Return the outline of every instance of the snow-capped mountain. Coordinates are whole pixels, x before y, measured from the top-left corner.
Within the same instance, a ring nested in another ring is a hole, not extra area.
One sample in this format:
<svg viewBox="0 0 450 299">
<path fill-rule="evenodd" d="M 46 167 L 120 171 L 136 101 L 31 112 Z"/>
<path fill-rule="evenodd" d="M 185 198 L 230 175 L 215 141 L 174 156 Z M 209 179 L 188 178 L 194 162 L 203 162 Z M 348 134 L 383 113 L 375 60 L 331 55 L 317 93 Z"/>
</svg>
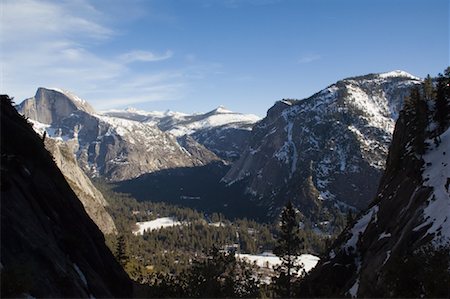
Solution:
<svg viewBox="0 0 450 299">
<path fill-rule="evenodd" d="M 230 184 L 240 181 L 246 182 L 247 192 L 253 194 L 259 204 L 268 207 L 270 215 L 275 216 L 288 199 L 297 204 L 302 212 L 308 216 L 319 215 L 325 205 L 361 209 L 365 208 L 375 195 L 377 183 L 384 167 L 395 123 L 404 99 L 409 93 L 412 86 L 419 84 L 422 80 L 402 71 L 395 71 L 381 74 L 373 74 L 341 80 L 307 99 L 301 100 L 283 100 L 276 103 L 268 112 L 266 117 L 254 126 L 248 146 L 239 160 L 235 162 L 223 181 Z"/>
<path fill-rule="evenodd" d="M 435 122 L 437 110 L 435 100 L 420 100 L 419 104 L 409 105 L 403 110 L 397 122 L 384 173 L 375 198 L 368 209 L 362 213 L 341 235 L 330 251 L 327 257 L 323 259 L 305 283 L 308 287 L 303 289 L 303 296 L 320 297 L 386 297 L 437 298 L 450 296 L 450 272 L 450 160 L 448 156 L 450 148 L 450 78 L 447 78 L 444 90 L 446 105 L 445 120 L 439 124 Z M 422 113 L 418 113 L 417 105 L 422 105 Z M 425 120 L 423 124 L 417 119 L 421 117 Z"/>
<path fill-rule="evenodd" d="M 104 115 L 112 116 L 127 119 L 153 124 L 159 127 L 162 131 L 167 132 L 177 137 L 188 135 L 201 144 L 222 158 L 228 160 L 234 160 L 238 158 L 243 150 L 246 146 L 250 132 L 254 124 L 261 119 L 258 116 L 250 114 L 244 114 L 233 112 L 221 106 L 211 111 L 203 114 L 186 114 L 172 111 L 160 112 L 147 112 L 134 109 L 118 110 L 114 110 L 103 112 Z"/>
<path fill-rule="evenodd" d="M 164 132 L 152 123 L 98 114 L 91 108 L 87 102 L 67 92 L 57 89 L 51 89 L 39 88 L 35 96 L 22 102 L 17 108 L 19 112 L 35 121 L 36 129 L 40 128 L 45 130 L 48 137 L 63 140 L 70 145 L 80 165 L 88 173 L 92 175 L 100 175 L 112 181 L 120 181 L 136 177 L 142 174 L 170 168 L 200 166 L 220 159 L 200 144 L 191 142 L 189 149 L 180 146 L 175 136 Z"/>
</svg>

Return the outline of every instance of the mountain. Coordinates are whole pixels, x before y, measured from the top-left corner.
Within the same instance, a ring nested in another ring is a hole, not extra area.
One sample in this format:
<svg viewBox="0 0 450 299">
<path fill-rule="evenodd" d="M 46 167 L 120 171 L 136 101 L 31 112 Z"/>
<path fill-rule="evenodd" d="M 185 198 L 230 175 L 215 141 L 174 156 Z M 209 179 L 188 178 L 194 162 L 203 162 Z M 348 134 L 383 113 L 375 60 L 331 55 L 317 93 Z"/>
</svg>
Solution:
<svg viewBox="0 0 450 299">
<path fill-rule="evenodd" d="M 450 160 L 448 156 L 450 147 L 450 71 L 444 84 L 439 88 L 443 105 L 438 108 L 438 100 L 428 99 L 424 96 L 415 98 L 411 94 L 411 100 L 405 106 L 397 121 L 384 172 L 376 197 L 370 205 L 341 235 L 330 250 L 300 288 L 301 296 L 324 297 L 339 297 L 343 296 L 362 297 L 449 298 L 450 294 L 450 219 Z M 436 122 L 438 114 L 445 117 Z M 421 94 L 416 90 L 415 95 Z"/>
<path fill-rule="evenodd" d="M 70 145 L 77 157 L 78 162 L 85 172 L 93 176 L 101 176 L 111 181 L 119 181 L 137 177 L 142 174 L 171 168 L 201 166 L 221 159 L 205 148 L 198 145 L 195 152 L 198 156 L 194 155 L 178 143 L 176 137 L 162 131 L 156 126 L 150 123 L 98 114 L 84 101 L 70 93 L 59 89 L 53 89 L 39 88 L 35 96 L 24 101 L 17 107 L 18 111 L 27 117 L 35 121 L 37 127 L 44 128 L 48 137 L 65 141 Z"/>
<path fill-rule="evenodd" d="M 82 203 L 86 211 L 91 218 L 97 225 L 104 234 L 117 234 L 117 230 L 111 215 L 105 210 L 108 204 L 100 191 L 93 185 L 91 181 L 79 166 L 70 144 L 63 141 L 51 138 L 45 138 L 44 143 L 46 148 L 52 155 L 56 164 L 60 169 L 70 186 Z M 46 129 L 37 123 L 30 121 L 33 125 L 34 128 L 42 137 Z"/>
<path fill-rule="evenodd" d="M 44 146 L 42 138 L 34 132 L 30 123 L 20 116 L 11 104 L 11 100 L 6 96 L 1 96 L 0 102 L 1 124 L 1 243 L 1 297 L 47 298 L 52 297 L 88 298 L 97 297 L 130 297 L 132 293 L 131 281 L 106 246 L 104 236 L 87 214 L 83 206 Z M 55 115 L 48 114 L 53 120 Z"/>
<path fill-rule="evenodd" d="M 280 100 L 267 112 L 267 116 L 253 127 L 248 146 L 223 179 L 229 186 L 238 182 L 245 182 L 247 193 L 252 194 L 258 204 L 267 208 L 272 217 L 277 215 L 289 198 L 307 218 L 315 222 L 328 220 L 329 209 L 364 209 L 376 193 L 376 186 L 382 174 L 395 122 L 405 97 L 409 94 L 411 87 L 419 84 L 421 80 L 403 71 L 395 71 L 390 73 L 372 74 L 342 80 L 304 100 Z"/>
<path fill-rule="evenodd" d="M 221 106 L 211 111 L 203 114 L 187 114 L 169 111 L 163 112 L 150 112 L 140 111 L 133 109 L 105 111 L 105 115 L 155 124 L 163 131 L 178 137 L 188 135 L 223 159 L 230 161 L 236 160 L 245 148 L 253 126 L 260 119 L 257 115 L 236 113 Z"/>
</svg>

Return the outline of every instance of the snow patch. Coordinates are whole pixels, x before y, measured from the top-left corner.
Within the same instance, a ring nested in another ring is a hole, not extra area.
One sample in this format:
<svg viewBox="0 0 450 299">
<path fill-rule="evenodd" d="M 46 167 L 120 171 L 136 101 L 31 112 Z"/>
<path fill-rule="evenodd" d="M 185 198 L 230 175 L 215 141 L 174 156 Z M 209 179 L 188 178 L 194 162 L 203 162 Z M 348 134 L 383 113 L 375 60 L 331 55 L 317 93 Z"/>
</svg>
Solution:
<svg viewBox="0 0 450 299">
<path fill-rule="evenodd" d="M 350 288 L 348 292 L 349 294 L 352 298 L 356 298 L 357 297 L 357 293 L 359 288 L 359 277 L 355 282 L 353 286 Z"/>
<path fill-rule="evenodd" d="M 254 262 L 259 267 L 273 269 L 273 267 L 280 265 L 282 261 L 280 258 L 272 253 L 267 252 L 259 255 L 243 254 L 237 254 L 236 256 L 237 258 L 248 262 L 253 264 Z M 297 262 L 302 265 L 302 269 L 308 272 L 316 266 L 320 259 L 319 257 L 309 254 L 303 254 L 297 257 Z"/>
<path fill-rule="evenodd" d="M 344 246 L 347 252 L 350 247 L 351 247 L 356 250 L 356 245 L 359 239 L 359 235 L 363 233 L 366 229 L 368 225 L 371 221 L 372 219 L 376 219 L 376 215 L 378 211 L 378 206 L 375 205 L 370 209 L 355 223 L 350 232 L 351 233 L 351 237 L 346 243 Z"/>
<path fill-rule="evenodd" d="M 378 239 L 378 240 L 382 240 L 380 239 L 391 237 L 391 233 L 387 233 L 383 232 L 382 235 L 381 233 Z"/>
<path fill-rule="evenodd" d="M 385 78 L 398 77 L 404 77 L 409 78 L 415 80 L 420 80 L 420 78 L 416 77 L 405 71 L 399 70 L 395 70 L 393 71 L 387 72 L 378 74 L 379 77 L 385 79 Z"/>
<path fill-rule="evenodd" d="M 133 232 L 134 235 L 143 235 L 145 231 L 149 231 L 161 229 L 166 227 L 170 227 L 182 225 L 182 223 L 171 217 L 161 217 L 163 218 L 158 218 L 152 221 L 138 222 L 135 224 L 138 226 L 138 230 L 134 231 Z"/>
<path fill-rule="evenodd" d="M 427 234 L 434 234 L 433 240 L 436 245 L 450 241 L 450 127 L 443 134 L 439 136 L 440 142 L 437 147 L 432 140 L 426 140 L 431 147 L 423 157 L 425 166 L 422 175 L 424 186 L 433 187 L 433 192 L 428 200 L 427 206 L 424 210 L 424 216 L 425 222 L 420 226 L 432 225 L 427 229 Z"/>
<path fill-rule="evenodd" d="M 86 101 L 82 99 L 73 93 L 69 91 L 58 88 L 47 88 L 48 90 L 52 90 L 61 93 L 72 100 L 76 102 L 78 102 L 84 105 L 86 104 Z"/>
<path fill-rule="evenodd" d="M 88 287 L 87 280 L 85 276 L 80 269 L 75 263 L 73 263 L 73 267 L 79 276 L 85 286 Z"/>
</svg>

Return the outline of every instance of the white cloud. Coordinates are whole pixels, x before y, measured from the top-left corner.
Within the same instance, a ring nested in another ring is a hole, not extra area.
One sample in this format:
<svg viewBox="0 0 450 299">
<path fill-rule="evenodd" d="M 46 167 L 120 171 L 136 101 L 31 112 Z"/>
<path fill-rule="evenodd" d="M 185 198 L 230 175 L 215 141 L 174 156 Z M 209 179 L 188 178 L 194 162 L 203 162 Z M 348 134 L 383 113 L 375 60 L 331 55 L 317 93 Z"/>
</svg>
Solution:
<svg viewBox="0 0 450 299">
<path fill-rule="evenodd" d="M 86 0 L 49 1 L 41 0 L 1 0 L 0 36 L 1 42 L 0 60 L 2 64 L 0 86 L 0 90 L 14 97 L 17 103 L 24 99 L 33 95 L 39 86 L 58 87 L 72 91 L 91 102 L 95 108 L 111 108 L 115 105 L 125 105 L 150 101 L 170 100 L 182 97 L 188 89 L 186 75 L 190 70 L 170 70 L 158 69 L 134 70 L 130 63 L 134 61 L 158 61 L 170 58 L 174 53 L 169 50 L 161 54 L 139 49 L 125 53 L 110 53 L 106 56 L 95 51 L 97 46 L 103 46 L 124 34 L 106 25 L 111 18 L 98 11 Z"/>
<path fill-rule="evenodd" d="M 305 54 L 307 55 L 303 55 L 298 61 L 298 63 L 303 64 L 305 64 L 313 62 L 321 59 L 322 57 L 321 55 L 317 54 Z"/>
<path fill-rule="evenodd" d="M 168 59 L 172 57 L 173 56 L 173 52 L 171 50 L 167 50 L 165 53 L 161 54 L 155 54 L 151 52 L 147 51 L 138 50 L 134 50 L 120 55 L 118 59 L 122 61 L 125 63 L 129 63 L 137 61 L 148 62 L 160 61 Z"/>
</svg>

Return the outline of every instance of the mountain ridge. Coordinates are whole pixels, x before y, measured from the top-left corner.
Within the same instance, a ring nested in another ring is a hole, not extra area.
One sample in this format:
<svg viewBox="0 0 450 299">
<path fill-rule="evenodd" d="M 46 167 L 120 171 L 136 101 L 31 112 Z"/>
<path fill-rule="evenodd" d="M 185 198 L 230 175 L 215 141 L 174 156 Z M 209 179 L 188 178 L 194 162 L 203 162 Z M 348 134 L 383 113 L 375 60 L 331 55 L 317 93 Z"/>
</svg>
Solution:
<svg viewBox="0 0 450 299">
<path fill-rule="evenodd" d="M 392 72 L 380 74 L 373 74 L 340 80 L 308 98 L 301 100 L 282 100 L 277 102 L 269 109 L 265 118 L 256 124 L 252 131 L 249 144 L 239 159 L 222 180 L 229 185 L 244 179 L 248 180 L 247 192 L 252 194 L 260 204 L 268 207 L 271 214 L 276 215 L 287 200 L 292 200 L 305 208 L 307 214 L 317 214 L 323 206 L 333 202 L 339 206 L 361 209 L 365 207 L 377 191 L 372 182 L 380 179 L 396 118 L 405 98 L 409 93 L 411 87 L 422 82 L 406 72 Z"/>
</svg>

